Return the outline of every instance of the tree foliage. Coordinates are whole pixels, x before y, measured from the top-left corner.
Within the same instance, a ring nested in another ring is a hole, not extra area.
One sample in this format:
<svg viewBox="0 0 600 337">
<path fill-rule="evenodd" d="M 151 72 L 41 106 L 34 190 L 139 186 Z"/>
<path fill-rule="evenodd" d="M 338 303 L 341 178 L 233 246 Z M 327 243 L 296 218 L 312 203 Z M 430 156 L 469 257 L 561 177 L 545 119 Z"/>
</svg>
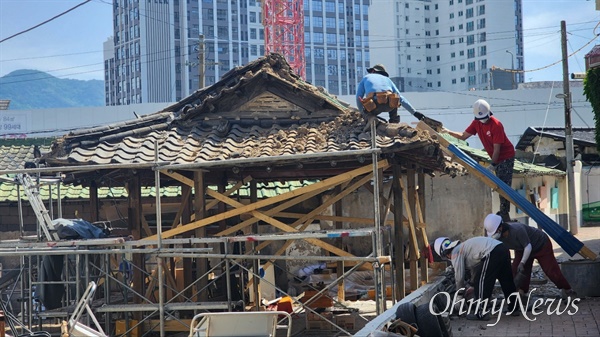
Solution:
<svg viewBox="0 0 600 337">
<path fill-rule="evenodd" d="M 600 93 L 600 67 L 588 69 L 586 76 L 584 80 L 584 94 L 589 102 L 590 102 L 593 110 L 595 123 L 595 136 L 596 146 L 599 152 L 600 150 Z"/>
</svg>

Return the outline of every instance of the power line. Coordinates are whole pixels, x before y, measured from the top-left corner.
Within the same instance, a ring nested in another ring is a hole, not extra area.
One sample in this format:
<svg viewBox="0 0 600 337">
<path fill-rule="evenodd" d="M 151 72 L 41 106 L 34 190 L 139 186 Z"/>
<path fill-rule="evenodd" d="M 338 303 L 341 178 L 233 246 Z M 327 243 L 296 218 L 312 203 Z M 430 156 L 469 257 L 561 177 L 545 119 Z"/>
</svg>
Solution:
<svg viewBox="0 0 600 337">
<path fill-rule="evenodd" d="M 1 40 L 0 39 L 0 43 L 4 42 L 17 36 L 23 34 L 41 26 L 56 19 L 61 16 L 66 14 L 71 11 L 87 3 L 93 1 L 91 0 L 87 0 L 83 2 L 59 14 L 43 22 L 25 30 L 12 35 L 8 37 Z"/>
</svg>

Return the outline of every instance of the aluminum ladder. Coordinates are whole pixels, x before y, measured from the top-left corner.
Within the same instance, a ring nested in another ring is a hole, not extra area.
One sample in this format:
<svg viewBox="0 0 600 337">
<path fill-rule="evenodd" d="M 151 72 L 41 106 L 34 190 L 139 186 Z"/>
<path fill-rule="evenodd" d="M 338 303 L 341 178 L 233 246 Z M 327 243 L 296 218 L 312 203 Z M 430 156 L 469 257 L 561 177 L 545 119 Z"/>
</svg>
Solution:
<svg viewBox="0 0 600 337">
<path fill-rule="evenodd" d="M 38 186 L 28 174 L 17 174 L 16 179 L 23 187 L 31 206 L 32 207 L 45 236 L 48 241 L 56 241 L 59 239 L 56 233 L 51 234 L 50 230 L 54 230 L 54 226 L 47 210 L 40 196 Z"/>
</svg>

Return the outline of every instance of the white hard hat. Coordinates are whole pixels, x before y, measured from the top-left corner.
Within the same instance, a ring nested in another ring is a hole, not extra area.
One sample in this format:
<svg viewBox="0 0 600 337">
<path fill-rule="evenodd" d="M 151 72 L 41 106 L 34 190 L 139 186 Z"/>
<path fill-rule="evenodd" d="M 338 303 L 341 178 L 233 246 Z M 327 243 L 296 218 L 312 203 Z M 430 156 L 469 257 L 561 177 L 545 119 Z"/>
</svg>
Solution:
<svg viewBox="0 0 600 337">
<path fill-rule="evenodd" d="M 452 241 L 447 237 L 438 237 L 434 242 L 434 249 L 437 254 L 441 257 L 445 257 L 445 251 L 449 249 L 453 248 L 459 244 L 460 240 Z"/>
<path fill-rule="evenodd" d="M 496 214 L 490 214 L 488 215 L 487 215 L 484 221 L 484 227 L 486 231 L 487 236 L 491 237 L 494 233 L 495 234 L 498 228 L 502 221 L 502 217 Z"/>
<path fill-rule="evenodd" d="M 473 112 L 476 120 L 479 120 L 487 118 L 492 115 L 491 109 L 489 103 L 482 99 L 478 99 L 473 105 Z"/>
</svg>

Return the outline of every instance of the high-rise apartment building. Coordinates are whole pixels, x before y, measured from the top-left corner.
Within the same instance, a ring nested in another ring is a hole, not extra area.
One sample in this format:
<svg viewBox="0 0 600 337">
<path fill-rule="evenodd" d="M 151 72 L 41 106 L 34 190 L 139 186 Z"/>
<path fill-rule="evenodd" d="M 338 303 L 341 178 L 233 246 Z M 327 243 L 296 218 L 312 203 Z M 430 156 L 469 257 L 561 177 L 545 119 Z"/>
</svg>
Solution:
<svg viewBox="0 0 600 337">
<path fill-rule="evenodd" d="M 521 0 L 498 1 L 494 0 L 373 0 L 370 10 L 370 26 L 372 63 L 385 63 L 391 77 L 399 84 L 401 91 L 426 91 L 431 90 L 452 91 L 498 89 L 511 89 L 522 83 L 524 78 L 522 73 L 509 71 L 511 69 L 524 70 L 523 57 L 522 12 Z"/>
<path fill-rule="evenodd" d="M 110 47 L 110 39 L 105 45 L 106 105 L 158 102 L 173 102 L 187 96 L 201 86 L 214 84 L 226 72 L 264 55 L 264 32 L 261 3 L 253 0 L 114 0 L 113 5 L 113 43 Z M 322 86 L 334 94 L 352 94 L 365 69 L 369 64 L 368 7 L 369 0 L 304 0 L 306 80 L 316 85 Z M 199 57 L 202 53 L 205 67 L 200 67 Z"/>
</svg>

